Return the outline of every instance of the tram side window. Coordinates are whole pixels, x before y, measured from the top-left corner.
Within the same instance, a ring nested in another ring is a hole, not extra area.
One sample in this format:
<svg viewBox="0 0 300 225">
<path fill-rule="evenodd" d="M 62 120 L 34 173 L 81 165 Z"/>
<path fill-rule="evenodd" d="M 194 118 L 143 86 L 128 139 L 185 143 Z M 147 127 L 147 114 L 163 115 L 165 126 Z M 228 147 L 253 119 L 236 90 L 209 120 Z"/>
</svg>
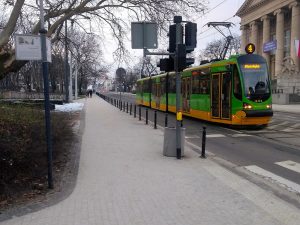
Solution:
<svg viewBox="0 0 300 225">
<path fill-rule="evenodd" d="M 176 93 L 176 77 L 174 76 L 170 76 L 169 79 L 169 84 L 170 84 L 169 88 L 169 92 L 172 93 Z"/>
<path fill-rule="evenodd" d="M 156 84 L 155 80 L 152 80 L 152 90 L 151 91 L 154 96 L 156 96 L 156 92 L 157 94 L 156 89 Z"/>
<path fill-rule="evenodd" d="M 141 83 L 139 81 L 137 84 L 137 89 L 136 87 L 137 93 L 141 93 L 142 92 Z"/>
<path fill-rule="evenodd" d="M 192 93 L 195 94 L 199 94 L 200 92 L 199 80 L 200 76 L 198 75 L 194 75 L 193 78 L 192 89 Z"/>
<path fill-rule="evenodd" d="M 143 92 L 145 93 L 149 93 L 150 89 L 149 91 L 150 88 L 149 87 L 149 80 L 145 80 L 143 83 Z"/>
<path fill-rule="evenodd" d="M 163 77 L 160 79 L 161 87 L 160 85 L 161 89 L 161 95 L 164 95 L 166 91 L 165 92 L 166 85 L 165 87 L 166 79 L 167 78 Z"/>
<path fill-rule="evenodd" d="M 233 86 L 234 88 L 233 92 L 235 97 L 240 100 L 242 100 L 242 94 L 241 83 L 237 67 L 235 65 L 234 67 L 233 75 L 234 77 L 234 82 Z"/>
<path fill-rule="evenodd" d="M 203 75 L 205 76 L 201 76 L 199 82 L 199 88 L 200 94 L 209 94 L 210 90 L 210 84 L 209 75 Z"/>
</svg>

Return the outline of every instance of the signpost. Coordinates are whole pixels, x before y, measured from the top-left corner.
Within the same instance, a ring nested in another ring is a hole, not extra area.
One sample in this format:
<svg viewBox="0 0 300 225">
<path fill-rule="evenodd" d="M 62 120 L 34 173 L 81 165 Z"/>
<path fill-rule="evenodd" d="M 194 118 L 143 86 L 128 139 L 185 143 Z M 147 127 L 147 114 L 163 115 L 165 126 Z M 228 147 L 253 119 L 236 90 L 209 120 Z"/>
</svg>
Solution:
<svg viewBox="0 0 300 225">
<path fill-rule="evenodd" d="M 51 129 L 50 104 L 49 93 L 49 86 L 48 73 L 49 71 L 48 66 L 48 62 L 51 62 L 51 44 L 50 40 L 46 38 L 47 31 L 44 26 L 44 13 L 43 0 L 39 0 L 40 14 L 40 36 L 36 35 L 31 35 L 19 34 L 15 35 L 16 57 L 17 60 L 41 60 L 42 62 L 43 78 L 44 82 L 45 114 L 46 135 L 47 151 L 48 175 L 48 187 L 53 190 L 52 163 L 52 152 Z"/>
</svg>

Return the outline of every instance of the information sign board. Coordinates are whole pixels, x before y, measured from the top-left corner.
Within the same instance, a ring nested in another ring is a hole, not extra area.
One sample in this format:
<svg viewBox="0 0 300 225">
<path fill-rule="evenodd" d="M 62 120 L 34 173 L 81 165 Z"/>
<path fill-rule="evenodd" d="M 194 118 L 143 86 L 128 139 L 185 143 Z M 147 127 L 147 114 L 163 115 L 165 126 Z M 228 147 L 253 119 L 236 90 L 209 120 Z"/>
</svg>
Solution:
<svg viewBox="0 0 300 225">
<path fill-rule="evenodd" d="M 131 25 L 131 36 L 132 40 L 131 41 L 132 45 L 132 49 L 145 49 L 143 48 L 150 49 L 155 49 L 158 47 L 157 40 L 157 24 L 152 22 L 132 22 Z"/>
<path fill-rule="evenodd" d="M 273 41 L 267 42 L 263 44 L 263 51 L 264 53 L 272 51 L 277 49 L 277 41 L 275 40 Z"/>
<path fill-rule="evenodd" d="M 38 35 L 16 34 L 15 36 L 16 56 L 16 60 L 42 60 L 41 47 L 41 37 Z M 51 42 L 47 37 L 46 41 L 47 55 L 47 61 L 51 63 Z"/>
</svg>

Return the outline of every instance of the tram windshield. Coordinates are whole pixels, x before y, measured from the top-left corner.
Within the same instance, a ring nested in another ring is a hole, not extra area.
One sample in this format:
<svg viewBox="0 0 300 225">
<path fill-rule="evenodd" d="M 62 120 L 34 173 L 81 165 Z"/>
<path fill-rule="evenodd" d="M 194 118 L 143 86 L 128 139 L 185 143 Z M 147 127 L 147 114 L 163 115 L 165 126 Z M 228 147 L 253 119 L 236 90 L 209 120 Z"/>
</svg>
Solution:
<svg viewBox="0 0 300 225">
<path fill-rule="evenodd" d="M 246 63 L 240 65 L 241 70 L 244 80 L 244 93 L 246 97 L 250 100 L 255 101 L 263 101 L 270 97 L 270 89 L 267 66 L 266 63 Z"/>
</svg>

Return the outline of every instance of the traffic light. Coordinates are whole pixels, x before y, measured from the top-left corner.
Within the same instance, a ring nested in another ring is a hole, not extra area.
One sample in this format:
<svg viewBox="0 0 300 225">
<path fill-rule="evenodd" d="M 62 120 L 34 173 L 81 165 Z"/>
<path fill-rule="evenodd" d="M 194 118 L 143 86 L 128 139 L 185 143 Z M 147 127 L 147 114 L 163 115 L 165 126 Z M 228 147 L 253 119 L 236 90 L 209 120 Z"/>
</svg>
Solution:
<svg viewBox="0 0 300 225">
<path fill-rule="evenodd" d="M 171 72 L 169 71 L 174 71 L 174 60 L 171 56 L 168 58 L 160 59 L 160 61 L 158 65 L 157 65 L 160 69 L 160 71 Z"/>
<path fill-rule="evenodd" d="M 188 22 L 185 25 L 185 39 L 186 49 L 187 53 L 193 52 L 197 45 L 197 25 L 196 23 Z"/>
<path fill-rule="evenodd" d="M 173 53 L 174 51 L 175 53 L 176 47 L 176 24 L 172 25 L 170 25 L 169 27 L 169 31 L 168 35 L 169 37 L 169 48 L 167 49 L 168 51 Z"/>
<path fill-rule="evenodd" d="M 174 24 L 169 26 L 169 34 L 168 32 L 169 40 L 169 48 L 167 49 L 170 53 L 174 53 L 176 50 L 176 24 Z M 184 26 L 180 25 L 180 31 L 179 29 L 180 35 L 180 39 L 181 37 L 180 43 L 184 42 L 183 41 L 183 27 Z"/>
</svg>

